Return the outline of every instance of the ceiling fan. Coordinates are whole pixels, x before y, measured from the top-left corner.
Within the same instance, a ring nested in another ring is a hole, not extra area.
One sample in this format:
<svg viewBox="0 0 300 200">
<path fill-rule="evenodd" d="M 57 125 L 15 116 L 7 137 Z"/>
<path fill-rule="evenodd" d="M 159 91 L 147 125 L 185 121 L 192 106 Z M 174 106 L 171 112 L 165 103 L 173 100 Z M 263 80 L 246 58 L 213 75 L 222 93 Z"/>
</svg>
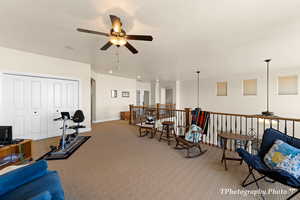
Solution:
<svg viewBox="0 0 300 200">
<path fill-rule="evenodd" d="M 115 45 L 118 47 L 123 46 L 127 47 L 133 54 L 135 54 L 139 52 L 127 41 L 129 40 L 133 40 L 152 41 L 153 37 L 149 35 L 127 35 L 124 29 L 122 29 L 122 24 L 120 18 L 114 15 L 110 15 L 110 19 L 112 24 L 112 28 L 110 31 L 110 33 L 106 33 L 90 30 L 79 28 L 78 27 L 77 31 L 82 32 L 94 34 L 101 35 L 108 37 L 109 37 L 109 41 L 100 49 L 103 50 L 107 50 L 110 46 Z"/>
</svg>

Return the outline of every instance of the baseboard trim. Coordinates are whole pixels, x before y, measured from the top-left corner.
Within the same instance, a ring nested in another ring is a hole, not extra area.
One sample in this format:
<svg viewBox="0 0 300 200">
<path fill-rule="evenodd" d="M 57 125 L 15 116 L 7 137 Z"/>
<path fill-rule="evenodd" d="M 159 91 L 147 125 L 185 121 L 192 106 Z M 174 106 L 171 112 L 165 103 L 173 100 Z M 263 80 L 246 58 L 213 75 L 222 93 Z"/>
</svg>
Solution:
<svg viewBox="0 0 300 200">
<path fill-rule="evenodd" d="M 99 120 L 92 121 L 93 125 L 95 123 L 100 123 L 104 122 L 113 121 L 120 120 L 120 118 L 113 118 L 109 119 Z"/>
<path fill-rule="evenodd" d="M 89 128 L 85 128 L 81 130 L 79 130 L 79 133 L 83 133 L 92 131 L 92 128 L 88 127 Z"/>
</svg>

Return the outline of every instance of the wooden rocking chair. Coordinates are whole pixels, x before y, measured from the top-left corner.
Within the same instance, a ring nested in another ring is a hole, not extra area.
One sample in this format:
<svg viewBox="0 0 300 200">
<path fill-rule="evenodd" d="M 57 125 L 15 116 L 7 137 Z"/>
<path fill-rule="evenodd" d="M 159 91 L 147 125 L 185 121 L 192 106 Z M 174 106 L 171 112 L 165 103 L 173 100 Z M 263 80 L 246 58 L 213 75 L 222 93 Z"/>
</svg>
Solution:
<svg viewBox="0 0 300 200">
<path fill-rule="evenodd" d="M 201 134 L 201 139 L 197 142 L 192 142 L 185 139 L 186 132 L 184 136 L 179 136 L 175 135 L 176 143 L 175 149 L 179 150 L 183 150 L 186 149 L 187 151 L 186 159 L 187 158 L 194 158 L 199 156 L 205 153 L 208 150 L 202 150 L 200 143 L 203 141 L 203 135 L 206 135 L 207 133 L 208 125 L 210 117 L 208 112 L 194 110 L 192 114 L 193 115 L 192 124 L 196 124 L 197 125 L 202 129 Z M 198 153 L 193 155 L 190 155 L 190 151 L 193 149 L 197 149 L 198 151 Z"/>
</svg>

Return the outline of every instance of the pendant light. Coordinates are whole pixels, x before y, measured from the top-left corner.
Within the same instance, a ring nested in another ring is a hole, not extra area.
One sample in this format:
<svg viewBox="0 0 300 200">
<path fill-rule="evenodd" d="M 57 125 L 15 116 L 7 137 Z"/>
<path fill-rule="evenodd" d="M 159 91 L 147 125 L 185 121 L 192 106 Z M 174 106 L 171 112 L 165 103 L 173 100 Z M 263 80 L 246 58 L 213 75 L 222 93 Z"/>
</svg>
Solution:
<svg viewBox="0 0 300 200">
<path fill-rule="evenodd" d="M 269 64 L 271 60 L 272 59 L 267 59 L 263 61 L 266 63 L 267 69 L 267 78 L 266 76 L 267 82 L 267 94 L 266 99 L 267 103 L 266 101 L 267 105 L 266 103 L 267 107 L 267 110 L 262 112 L 262 115 L 265 116 L 274 116 L 274 113 L 272 112 L 270 112 L 269 107 L 270 100 L 269 89 Z"/>
<path fill-rule="evenodd" d="M 200 81 L 200 71 L 198 71 L 200 70 L 196 71 L 197 75 L 197 108 L 195 109 L 201 110 L 199 103 L 200 98 L 199 94 L 200 95 L 199 91 L 200 89 L 200 85 L 199 87 Z"/>
</svg>

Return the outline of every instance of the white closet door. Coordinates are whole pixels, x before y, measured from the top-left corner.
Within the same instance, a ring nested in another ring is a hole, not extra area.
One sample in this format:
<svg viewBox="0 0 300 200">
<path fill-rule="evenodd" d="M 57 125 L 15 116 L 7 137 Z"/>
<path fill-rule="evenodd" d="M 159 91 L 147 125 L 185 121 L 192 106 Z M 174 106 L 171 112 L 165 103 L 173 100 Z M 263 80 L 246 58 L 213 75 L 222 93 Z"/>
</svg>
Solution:
<svg viewBox="0 0 300 200">
<path fill-rule="evenodd" d="M 78 108 L 78 81 L 58 80 L 50 80 L 48 83 L 48 108 L 49 114 L 48 123 L 49 121 L 48 130 L 48 136 L 51 137 L 61 135 L 61 131 L 60 127 L 62 126 L 62 122 L 60 121 L 54 121 L 52 120 L 61 116 L 61 112 L 70 112 L 71 117 Z"/>
<path fill-rule="evenodd" d="M 62 124 L 60 121 L 54 122 L 53 119 L 60 117 L 62 111 L 66 111 L 73 114 L 76 109 L 78 109 L 78 81 L 61 80 L 57 79 L 33 77 L 26 76 L 12 75 L 5 74 L 1 76 L 1 91 L 0 89 L 1 95 L 1 110 L 2 114 L 0 119 L 1 125 L 11 125 L 13 128 L 13 138 L 41 139 L 61 135 L 61 129 Z"/>
<path fill-rule="evenodd" d="M 29 96 L 26 94 L 29 94 L 29 84 L 27 80 L 22 77 L 6 76 L 3 79 L 3 86 L 2 91 L 4 112 L 6 115 L 4 118 L 5 124 L 13 126 L 13 138 L 30 138 L 28 133 L 30 130 L 30 120 L 28 116 L 29 111 L 28 107 L 29 103 Z"/>
<path fill-rule="evenodd" d="M 62 110 L 62 102 L 63 86 L 62 81 L 58 80 L 49 80 L 48 83 L 48 131 L 48 137 L 52 137 L 60 135 L 61 133 L 60 126 L 61 128 L 61 122 L 59 121 L 52 121 L 56 118 L 59 118 Z"/>
<path fill-rule="evenodd" d="M 29 106 L 30 108 L 31 124 L 31 134 L 30 134 L 33 139 L 40 139 L 47 138 L 48 136 L 48 120 L 47 115 L 48 111 L 47 109 L 48 105 L 47 92 L 48 89 L 47 84 L 47 80 L 46 80 L 42 78 L 30 78 L 30 90 L 31 88 L 30 97 L 30 101 L 31 101 Z"/>
<path fill-rule="evenodd" d="M 65 81 L 64 83 L 63 92 L 64 90 L 63 97 L 63 107 L 64 111 L 69 112 L 71 116 L 73 116 L 75 111 L 78 110 L 78 81 Z M 70 129 L 66 131 L 69 133 L 73 133 L 75 131 Z M 68 125 L 73 125 L 72 121 L 70 121 L 69 120 Z"/>
</svg>

